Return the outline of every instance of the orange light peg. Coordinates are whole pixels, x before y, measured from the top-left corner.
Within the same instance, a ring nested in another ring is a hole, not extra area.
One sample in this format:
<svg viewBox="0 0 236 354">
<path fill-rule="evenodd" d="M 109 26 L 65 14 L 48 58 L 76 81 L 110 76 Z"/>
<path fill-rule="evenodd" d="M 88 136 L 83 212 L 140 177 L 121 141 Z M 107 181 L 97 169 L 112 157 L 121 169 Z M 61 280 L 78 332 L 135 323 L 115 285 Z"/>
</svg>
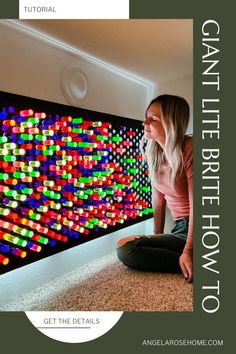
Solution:
<svg viewBox="0 0 236 354">
<path fill-rule="evenodd" d="M 0 263 L 4 265 L 7 265 L 9 262 L 9 258 L 4 256 L 5 255 L 0 254 Z"/>
</svg>

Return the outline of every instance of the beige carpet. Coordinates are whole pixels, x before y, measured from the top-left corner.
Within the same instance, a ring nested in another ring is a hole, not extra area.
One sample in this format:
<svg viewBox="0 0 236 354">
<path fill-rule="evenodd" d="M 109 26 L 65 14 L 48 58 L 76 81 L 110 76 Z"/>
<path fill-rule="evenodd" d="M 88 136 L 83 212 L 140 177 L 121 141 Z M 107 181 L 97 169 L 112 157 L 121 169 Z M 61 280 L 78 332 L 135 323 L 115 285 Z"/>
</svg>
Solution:
<svg viewBox="0 0 236 354">
<path fill-rule="evenodd" d="M 192 284 L 186 283 L 181 275 L 177 274 L 163 274 L 157 273 L 136 271 L 128 268 L 118 261 L 114 253 L 99 260 L 95 260 L 92 265 L 86 265 L 79 269 L 40 288 L 32 292 L 1 309 L 6 310 L 57 311 L 157 311 L 193 311 L 193 303 Z"/>
</svg>

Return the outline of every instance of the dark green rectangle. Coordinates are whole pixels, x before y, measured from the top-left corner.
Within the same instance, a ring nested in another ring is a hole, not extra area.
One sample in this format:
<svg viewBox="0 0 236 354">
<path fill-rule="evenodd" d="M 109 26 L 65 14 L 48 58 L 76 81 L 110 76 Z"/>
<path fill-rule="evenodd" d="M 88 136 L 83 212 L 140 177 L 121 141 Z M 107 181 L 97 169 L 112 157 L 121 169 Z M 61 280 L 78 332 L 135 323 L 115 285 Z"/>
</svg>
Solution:
<svg viewBox="0 0 236 354">
<path fill-rule="evenodd" d="M 0 3 L 0 18 L 3 19 L 19 19 L 19 0 L 2 0 Z"/>
</svg>

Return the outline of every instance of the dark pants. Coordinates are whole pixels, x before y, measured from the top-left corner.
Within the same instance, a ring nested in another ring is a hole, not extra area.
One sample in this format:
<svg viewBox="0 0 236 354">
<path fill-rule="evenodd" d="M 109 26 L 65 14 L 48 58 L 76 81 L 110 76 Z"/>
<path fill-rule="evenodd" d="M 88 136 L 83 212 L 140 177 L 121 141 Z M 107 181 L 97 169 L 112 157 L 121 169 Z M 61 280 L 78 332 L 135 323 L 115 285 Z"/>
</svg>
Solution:
<svg viewBox="0 0 236 354">
<path fill-rule="evenodd" d="M 123 263 L 129 267 L 140 270 L 161 272 L 180 273 L 181 269 L 179 265 L 179 258 L 182 253 L 184 246 L 185 246 L 188 229 L 188 218 L 175 221 L 171 234 L 163 234 L 143 236 L 144 235 L 139 236 L 133 240 L 127 242 L 122 246 L 116 249 L 118 257 Z"/>
</svg>

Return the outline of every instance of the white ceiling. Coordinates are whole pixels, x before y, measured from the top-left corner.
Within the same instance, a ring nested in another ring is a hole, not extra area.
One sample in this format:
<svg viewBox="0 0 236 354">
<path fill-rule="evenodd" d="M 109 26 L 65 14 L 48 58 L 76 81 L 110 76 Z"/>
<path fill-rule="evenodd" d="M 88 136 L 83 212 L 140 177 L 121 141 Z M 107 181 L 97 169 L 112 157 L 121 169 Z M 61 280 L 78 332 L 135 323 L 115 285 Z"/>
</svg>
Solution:
<svg viewBox="0 0 236 354">
<path fill-rule="evenodd" d="M 193 20 L 24 20 L 24 24 L 72 46 L 96 58 L 129 71 L 155 83 L 161 83 L 192 75 L 193 65 Z"/>
</svg>

